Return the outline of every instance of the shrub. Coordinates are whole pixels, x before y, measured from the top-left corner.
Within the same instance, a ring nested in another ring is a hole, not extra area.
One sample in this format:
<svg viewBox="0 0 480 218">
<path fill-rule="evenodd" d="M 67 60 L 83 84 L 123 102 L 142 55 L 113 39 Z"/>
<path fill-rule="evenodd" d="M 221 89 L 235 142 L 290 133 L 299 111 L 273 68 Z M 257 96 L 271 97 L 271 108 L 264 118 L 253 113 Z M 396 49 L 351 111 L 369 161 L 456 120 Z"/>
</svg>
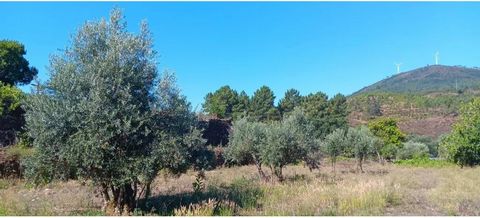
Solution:
<svg viewBox="0 0 480 218">
<path fill-rule="evenodd" d="M 397 125 L 396 120 L 391 118 L 381 118 L 372 121 L 368 123 L 368 127 L 373 134 L 382 140 L 383 143 L 378 143 L 376 149 L 379 155 L 383 158 L 390 160 L 394 158 L 398 149 L 401 148 L 402 144 L 405 140 L 405 134 L 401 132 Z"/>
<path fill-rule="evenodd" d="M 420 158 L 426 158 L 429 156 L 429 152 L 428 148 L 425 144 L 416 142 L 409 141 L 404 143 L 402 148 L 400 148 L 397 152 L 397 159 L 402 160 Z"/>
<path fill-rule="evenodd" d="M 407 141 L 423 143 L 424 144 L 428 147 L 428 149 L 430 157 L 437 157 L 438 155 L 438 153 L 439 139 L 433 139 L 432 137 L 419 135 L 411 134 L 413 135 L 408 135 L 406 139 Z M 441 136 L 438 138 L 442 138 Z"/>
<path fill-rule="evenodd" d="M 445 158 L 462 166 L 472 166 L 480 164 L 480 98 L 474 98 L 472 101 L 462 105 L 460 112 L 460 118 L 453 127 L 452 132 L 441 140 L 440 147 L 442 157 Z"/>
</svg>

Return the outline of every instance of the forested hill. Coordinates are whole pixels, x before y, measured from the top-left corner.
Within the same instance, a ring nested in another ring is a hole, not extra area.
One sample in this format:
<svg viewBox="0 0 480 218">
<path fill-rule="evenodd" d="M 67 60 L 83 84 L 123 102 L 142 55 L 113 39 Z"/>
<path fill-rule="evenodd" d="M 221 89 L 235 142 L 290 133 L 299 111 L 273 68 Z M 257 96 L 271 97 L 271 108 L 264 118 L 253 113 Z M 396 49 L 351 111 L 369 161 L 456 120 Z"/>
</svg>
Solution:
<svg viewBox="0 0 480 218">
<path fill-rule="evenodd" d="M 372 85 L 365 87 L 354 93 L 352 95 L 367 93 L 387 92 L 394 93 L 424 93 L 442 91 L 455 91 L 469 89 L 480 89 L 480 68 L 470 68 L 459 66 L 430 65 L 428 66 L 401 73 L 395 75 L 375 83 Z"/>
</svg>

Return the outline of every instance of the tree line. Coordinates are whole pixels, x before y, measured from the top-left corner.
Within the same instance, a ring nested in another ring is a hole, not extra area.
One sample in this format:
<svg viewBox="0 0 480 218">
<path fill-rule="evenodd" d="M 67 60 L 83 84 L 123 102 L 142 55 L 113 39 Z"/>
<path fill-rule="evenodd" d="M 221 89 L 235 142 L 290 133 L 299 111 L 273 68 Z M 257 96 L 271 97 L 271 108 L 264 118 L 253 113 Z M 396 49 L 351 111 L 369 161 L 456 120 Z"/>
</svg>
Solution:
<svg viewBox="0 0 480 218">
<path fill-rule="evenodd" d="M 223 86 L 212 93 L 208 93 L 205 97 L 205 101 L 203 105 L 203 110 L 209 114 L 220 118 L 236 120 L 246 118 L 250 121 L 261 122 L 267 123 L 281 120 L 293 112 L 296 107 L 301 108 L 305 114 L 306 118 L 310 120 L 314 129 L 314 133 L 316 137 L 323 137 L 328 133 L 338 128 L 345 128 L 347 125 L 347 109 L 346 98 L 343 94 L 338 94 L 329 99 L 325 93 L 321 92 L 311 93 L 303 97 L 298 90 L 294 89 L 287 90 L 283 98 L 280 99 L 278 105 L 275 105 L 275 96 L 272 90 L 267 86 L 262 86 L 254 92 L 253 96 L 248 96 L 243 90 L 239 93 L 228 86 Z"/>
</svg>

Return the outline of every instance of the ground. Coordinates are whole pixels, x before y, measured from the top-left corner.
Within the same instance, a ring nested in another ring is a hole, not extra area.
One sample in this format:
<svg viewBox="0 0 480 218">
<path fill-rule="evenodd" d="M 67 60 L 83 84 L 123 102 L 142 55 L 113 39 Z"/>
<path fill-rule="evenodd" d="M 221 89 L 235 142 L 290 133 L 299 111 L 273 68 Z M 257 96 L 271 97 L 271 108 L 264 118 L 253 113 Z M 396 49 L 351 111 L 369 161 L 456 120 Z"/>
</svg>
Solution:
<svg viewBox="0 0 480 218">
<path fill-rule="evenodd" d="M 254 166 L 247 166 L 217 169 L 206 173 L 205 187 L 201 193 L 193 193 L 192 184 L 195 180 L 196 172 L 189 172 L 177 178 L 158 176 L 153 187 L 152 200 L 148 203 L 150 215 L 162 215 L 183 214 L 180 206 L 196 205 L 189 208 L 194 210 L 200 208 L 199 203 L 205 201 L 202 205 L 209 205 L 208 199 L 225 200 L 233 209 L 226 215 L 480 215 L 480 186 L 477 185 L 480 178 L 480 168 L 461 168 L 453 166 L 430 168 L 403 166 L 391 164 L 382 165 L 372 161 L 365 164 L 365 173 L 356 173 L 354 160 L 343 160 L 338 163 L 336 173 L 332 172 L 327 162 L 320 170 L 312 172 L 301 165 L 289 166 L 285 169 L 286 181 L 282 183 L 262 182 L 258 180 Z M 59 182 L 45 186 L 34 188 L 20 180 L 0 180 L 0 215 L 100 215 L 101 198 L 95 188 L 88 184 L 81 184 L 75 181 Z M 189 210 L 188 207 L 183 207 L 184 212 Z M 201 212 L 192 214 L 206 214 Z"/>
</svg>

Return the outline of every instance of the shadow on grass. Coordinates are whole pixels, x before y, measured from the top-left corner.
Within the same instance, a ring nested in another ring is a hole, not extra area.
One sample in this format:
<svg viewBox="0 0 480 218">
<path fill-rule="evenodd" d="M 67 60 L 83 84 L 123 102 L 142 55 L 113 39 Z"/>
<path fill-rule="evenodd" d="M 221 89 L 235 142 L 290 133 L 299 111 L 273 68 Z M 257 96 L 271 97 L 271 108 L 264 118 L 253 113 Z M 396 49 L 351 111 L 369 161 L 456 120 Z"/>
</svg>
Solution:
<svg viewBox="0 0 480 218">
<path fill-rule="evenodd" d="M 209 185 L 204 191 L 195 193 L 195 192 L 161 195 L 153 196 L 147 200 L 148 202 L 141 201 L 139 205 L 147 205 L 141 210 L 148 214 L 163 215 L 169 216 L 174 214 L 174 210 L 192 204 L 197 204 L 210 199 L 222 200 L 234 202 L 240 208 L 259 208 L 258 200 L 264 195 L 262 189 L 253 181 L 245 179 L 239 179 L 228 185 L 223 184 L 219 185 Z"/>
</svg>

